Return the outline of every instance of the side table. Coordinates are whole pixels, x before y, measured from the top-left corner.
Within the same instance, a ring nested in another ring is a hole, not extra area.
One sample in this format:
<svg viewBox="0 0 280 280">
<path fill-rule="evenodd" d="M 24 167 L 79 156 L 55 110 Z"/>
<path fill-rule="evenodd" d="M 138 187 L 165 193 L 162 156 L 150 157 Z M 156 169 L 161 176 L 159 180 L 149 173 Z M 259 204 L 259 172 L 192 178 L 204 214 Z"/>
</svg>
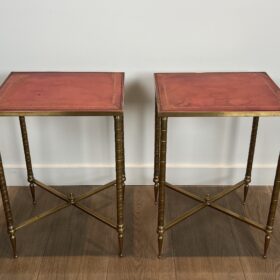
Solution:
<svg viewBox="0 0 280 280">
<path fill-rule="evenodd" d="M 266 116 L 280 116 L 280 89 L 266 73 L 254 72 L 246 72 L 242 73 L 155 73 L 156 91 L 155 130 L 155 143 L 154 184 L 155 200 L 158 201 L 158 248 L 159 256 L 161 256 L 164 232 L 203 209 L 209 207 L 241 221 L 265 233 L 264 257 L 266 257 L 268 248 L 272 233 L 280 188 L 280 157 L 279 157 L 267 222 L 266 226 L 223 207 L 216 203 L 220 199 L 230 193 L 239 188 L 244 187 L 244 203 L 245 203 L 250 183 L 259 118 Z M 210 196 L 202 197 L 177 187 L 171 184 L 166 181 L 166 159 L 167 137 L 167 122 L 169 117 L 253 117 L 253 121 L 250 145 L 245 178 L 233 186 L 226 188 L 221 192 Z M 164 214 L 165 210 L 165 189 L 166 187 L 199 202 L 198 205 L 187 211 L 180 216 L 165 224 Z"/>
<path fill-rule="evenodd" d="M 18 225 L 14 225 L 12 211 L 8 194 L 2 160 L 0 154 L 0 186 L 7 226 L 8 234 L 12 245 L 14 257 L 17 257 L 16 244 L 16 232 L 25 227 L 70 206 L 73 206 L 102 222 L 117 231 L 119 243 L 119 255 L 122 256 L 123 246 L 124 224 L 123 212 L 124 200 L 125 176 L 124 139 L 123 108 L 123 95 L 124 73 L 72 72 L 13 72 L 7 78 L 0 89 L 0 116 L 18 116 L 20 124 L 27 170 L 27 176 L 33 201 L 35 204 L 35 187 L 39 187 L 48 192 L 61 199 L 63 203 L 35 217 L 33 217 Z M 81 195 L 75 196 L 71 193 L 67 194 L 47 185 L 35 178 L 33 172 L 26 125 L 25 120 L 25 116 L 111 116 L 114 118 L 115 138 L 116 178 L 115 180 Z M 81 203 L 81 201 L 106 189 L 116 185 L 117 215 L 117 219 L 116 223 L 107 218 L 100 215 Z"/>
</svg>

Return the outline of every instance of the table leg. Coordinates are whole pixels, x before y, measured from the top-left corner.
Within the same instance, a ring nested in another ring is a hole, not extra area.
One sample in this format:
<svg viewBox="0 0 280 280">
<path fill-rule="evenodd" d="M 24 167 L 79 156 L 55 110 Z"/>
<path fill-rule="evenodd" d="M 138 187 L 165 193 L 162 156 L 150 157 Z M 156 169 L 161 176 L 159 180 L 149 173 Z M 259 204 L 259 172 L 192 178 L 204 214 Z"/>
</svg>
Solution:
<svg viewBox="0 0 280 280">
<path fill-rule="evenodd" d="M 273 188 L 271 200 L 269 212 L 267 221 L 266 232 L 264 248 L 264 258 L 266 258 L 269 245 L 273 229 L 273 225 L 274 225 L 276 211 L 278 202 L 280 187 L 280 155 L 279 155 L 277 168 L 275 177 L 274 186 Z"/>
<path fill-rule="evenodd" d="M 157 202 L 158 196 L 159 182 L 159 178 L 160 160 L 160 120 L 158 116 L 157 108 L 157 104 L 155 101 L 155 135 L 154 154 L 154 176 L 153 180 L 154 184 L 154 192 L 155 202 Z"/>
<path fill-rule="evenodd" d="M 123 170 L 122 172 L 123 176 L 122 174 L 123 190 L 123 199 L 124 201 L 125 189 L 126 174 L 125 171 L 125 155 L 124 138 L 124 117 L 122 117 L 121 125 L 122 135 L 122 142 L 121 146 L 122 150 L 122 159 L 123 157 L 122 166 L 122 170 Z"/>
<path fill-rule="evenodd" d="M 164 226 L 164 218 L 165 198 L 165 194 L 166 172 L 166 159 L 167 139 L 167 117 L 160 118 L 160 120 L 161 124 L 160 125 L 161 128 L 160 137 L 160 162 L 159 183 L 159 192 L 158 213 L 158 227 L 157 231 L 158 235 L 158 254 L 159 258 L 161 256 L 163 240 Z"/>
<path fill-rule="evenodd" d="M 253 161 L 255 148 L 256 142 L 257 133 L 259 120 L 259 117 L 254 117 L 253 120 L 251 135 L 250 145 L 247 163 L 247 165 L 245 177 L 244 197 L 243 203 L 245 204 L 249 188 L 249 185 L 251 181 L 251 177 Z"/>
<path fill-rule="evenodd" d="M 119 256 L 122 256 L 123 246 L 124 227 L 123 216 L 123 202 L 124 202 L 123 198 L 124 180 L 123 182 L 124 161 L 123 154 L 124 156 L 123 149 L 123 126 L 122 124 L 123 120 L 123 116 L 115 116 L 114 118 L 115 132 L 115 142 L 116 164 L 116 185 L 117 207 L 117 226 L 119 245 Z"/>
<path fill-rule="evenodd" d="M 30 152 L 28 137 L 25 119 L 26 118 L 22 116 L 20 117 L 19 118 L 20 123 L 22 138 L 23 144 L 25 157 L 27 172 L 27 180 L 28 180 L 31 193 L 33 202 L 33 204 L 36 204 L 35 197 L 34 177 L 33 173 L 31 157 Z"/>
<path fill-rule="evenodd" d="M 13 251 L 13 254 L 14 258 L 17 258 L 16 247 L 16 239 L 15 232 L 13 224 L 13 219 L 8 192 L 6 184 L 5 175 L 2 162 L 1 153 L 0 155 L 0 187 L 3 204 L 7 226 L 7 228 L 12 247 Z"/>
</svg>

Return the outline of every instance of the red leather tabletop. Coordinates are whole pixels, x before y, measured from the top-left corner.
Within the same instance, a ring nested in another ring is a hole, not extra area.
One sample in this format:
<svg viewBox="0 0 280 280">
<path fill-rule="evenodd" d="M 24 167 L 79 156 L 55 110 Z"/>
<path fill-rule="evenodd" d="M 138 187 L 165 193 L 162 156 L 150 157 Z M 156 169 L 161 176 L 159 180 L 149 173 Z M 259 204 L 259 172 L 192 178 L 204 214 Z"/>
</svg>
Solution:
<svg viewBox="0 0 280 280">
<path fill-rule="evenodd" d="M 234 115 L 238 116 L 271 115 L 280 115 L 280 89 L 266 73 L 258 72 L 230 73 L 159 73 L 155 74 L 157 102 L 158 110 L 159 114 L 163 116 L 186 116 L 191 115 L 196 116 L 213 116 Z"/>
<path fill-rule="evenodd" d="M 0 115 L 95 115 L 112 115 L 121 113 L 123 109 L 123 93 L 124 73 L 117 73 L 79 72 L 75 73 L 71 72 L 13 72 L 8 77 L 0 89 Z"/>
</svg>

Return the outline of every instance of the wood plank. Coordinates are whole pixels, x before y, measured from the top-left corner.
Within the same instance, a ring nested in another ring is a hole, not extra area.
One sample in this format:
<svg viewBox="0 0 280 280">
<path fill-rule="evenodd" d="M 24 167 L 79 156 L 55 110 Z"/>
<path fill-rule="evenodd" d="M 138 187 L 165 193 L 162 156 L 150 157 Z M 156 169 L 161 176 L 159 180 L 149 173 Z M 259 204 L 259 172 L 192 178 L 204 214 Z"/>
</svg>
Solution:
<svg viewBox="0 0 280 280">
<path fill-rule="evenodd" d="M 85 216 L 80 210 L 79 214 L 83 216 L 86 220 L 86 228 L 81 228 L 84 233 L 86 242 L 84 246 L 83 253 L 79 258 L 81 258 L 79 269 L 79 273 L 75 279 L 81 279 L 85 280 L 94 279 L 106 279 L 108 267 L 109 257 L 118 255 L 118 244 L 116 231 L 89 216 Z M 116 192 L 114 188 L 111 188 L 86 201 L 85 205 L 87 205 L 101 214 L 115 221 L 116 221 L 115 208 L 115 198 Z M 69 259 L 69 267 L 71 267 L 72 263 Z M 72 242 L 76 242 L 75 238 Z"/>
<path fill-rule="evenodd" d="M 154 279 L 261 279 L 280 279 L 280 228 L 279 224 L 280 210 L 278 206 L 274 232 L 271 242 L 267 260 L 262 260 L 264 233 L 211 209 L 206 209 L 168 231 L 165 235 L 162 260 L 157 259 L 157 236 L 156 231 L 157 209 L 153 201 L 153 189 L 149 187 L 127 187 L 125 210 L 126 216 L 126 225 L 124 255 L 123 259 L 118 257 L 117 235 L 115 231 L 72 207 L 21 230 L 17 234 L 19 258 L 15 260 L 11 258 L 11 250 L 6 231 L 6 227 L 1 202 L 0 211 L 0 280 L 51 279 Z M 241 206 L 243 190 L 241 189 L 218 202 L 223 206 L 250 217 L 262 223 L 266 222 L 271 192 L 271 188 L 257 187 L 249 190 L 247 206 Z M 22 188 L 9 188 L 14 215 L 17 223 L 60 203 L 58 199 L 41 190 L 37 190 L 37 207 L 32 206 L 29 189 Z M 113 188 L 85 201 L 85 204 L 101 214 L 110 217 L 115 216 L 115 191 Z M 166 221 L 170 220 L 196 204 L 196 202 L 167 189 Z M 186 189 L 200 193 L 211 193 L 221 189 L 195 187 Z M 72 188 L 63 188 L 63 190 L 78 193 L 89 190 L 85 187 L 76 187 Z"/>
<path fill-rule="evenodd" d="M 0 277 L 1 280 L 16 279 L 24 280 L 37 279 L 43 254 L 49 234 L 48 233 L 48 229 L 52 221 L 52 218 L 48 218 L 43 222 L 39 222 L 17 232 L 17 246 L 19 258 L 15 260 L 12 257 L 12 253 L 8 237 L 7 238 L 6 226 L 4 220 L 1 224 L 2 231 L 1 234 L 1 249 L 0 254 L 1 258 L 0 267 L 1 272 Z M 9 188 L 14 196 L 12 199 L 12 206 L 15 222 L 22 221 L 51 207 L 58 203 L 57 199 L 45 194 L 45 193 L 40 190 L 36 189 L 37 205 L 33 206 L 29 190 L 30 189 L 22 187 L 20 188 Z"/>
<path fill-rule="evenodd" d="M 169 233 L 165 234 L 164 245 L 163 258 L 159 259 L 157 257 L 157 236 L 156 232 L 157 220 L 157 206 L 154 204 L 153 191 L 152 187 L 138 187 L 134 186 L 130 188 L 127 188 L 126 203 L 126 232 L 124 252 L 124 257 L 121 259 L 115 256 L 110 258 L 107 279 L 115 279 L 113 280 L 122 279 L 175 279 L 174 261 L 173 259 Z"/>
<path fill-rule="evenodd" d="M 228 217 L 221 215 L 212 209 L 206 208 L 187 220 L 177 225 L 172 231 L 172 237 L 176 267 L 176 271 L 177 279 L 245 279 L 237 252 L 234 243 L 232 243 L 233 238 Z M 173 214 L 177 211 L 177 215 L 197 204 L 197 203 L 175 193 L 170 193 L 171 200 L 169 204 L 170 210 Z M 216 188 L 212 187 L 206 188 L 192 188 L 188 187 L 188 191 L 197 192 L 204 194 L 220 192 L 223 188 Z"/>
<path fill-rule="evenodd" d="M 59 214 L 52 225 L 50 237 L 44 253 L 44 259 L 42 263 L 38 279 L 49 279 L 50 273 L 54 278 L 61 279 L 91 279 L 96 276 L 96 279 L 106 279 L 106 273 L 108 265 L 108 261 L 109 255 L 117 254 L 116 242 L 116 237 L 112 245 L 112 233 L 116 236 L 116 232 L 107 226 L 90 217 L 72 206 L 70 211 Z M 101 213 L 105 216 L 111 217 L 113 213 L 114 198 L 115 194 L 114 190 L 107 190 L 103 193 L 95 196 L 83 201 L 83 204 Z M 74 191 L 78 189 L 81 193 L 88 191 L 86 187 L 76 187 L 76 189 L 66 188 L 70 191 Z"/>
<path fill-rule="evenodd" d="M 276 222 L 274 235 L 272 237 L 267 260 L 262 259 L 264 242 L 264 233 L 235 220 L 231 219 L 231 225 L 236 241 L 238 252 L 246 279 L 263 280 L 275 279 L 275 262 L 280 256 L 280 249 L 275 242 L 279 241 L 279 223 Z M 247 202 L 244 207 L 240 202 L 243 194 L 241 190 L 235 194 L 235 201 L 234 203 L 232 196 L 227 198 L 227 206 L 233 210 L 265 224 L 269 207 L 271 192 L 268 188 L 258 188 L 260 187 L 253 188 L 251 187 L 247 198 Z M 235 203 L 238 199 L 240 203 Z"/>
<path fill-rule="evenodd" d="M 202 210 L 192 217 L 175 226 L 171 231 L 176 274 L 176 279 L 213 279 L 211 265 L 209 259 L 205 257 L 207 247 L 205 242 L 207 239 L 201 237 L 200 233 L 202 232 L 201 227 L 197 225 L 197 219 L 203 224 L 205 224 L 205 212 Z M 196 202 L 186 197 L 171 191 L 167 191 L 168 201 L 168 209 L 170 220 L 196 205 Z M 188 192 L 192 190 L 187 187 Z"/>
</svg>

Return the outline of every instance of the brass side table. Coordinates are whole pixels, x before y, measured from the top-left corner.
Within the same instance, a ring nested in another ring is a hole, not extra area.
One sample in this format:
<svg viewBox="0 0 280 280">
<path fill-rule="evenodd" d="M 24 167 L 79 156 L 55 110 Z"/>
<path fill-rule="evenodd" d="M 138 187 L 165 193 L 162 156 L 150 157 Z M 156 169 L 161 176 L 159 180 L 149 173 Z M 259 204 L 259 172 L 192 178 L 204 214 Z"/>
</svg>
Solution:
<svg viewBox="0 0 280 280">
<path fill-rule="evenodd" d="M 70 206 L 73 206 L 102 222 L 117 231 L 119 243 L 119 255 L 122 257 L 124 228 L 123 208 L 124 200 L 125 176 L 124 139 L 123 108 L 123 95 L 124 73 L 105 73 L 37 72 L 14 72 L 9 75 L 0 89 L 0 116 L 19 116 L 27 170 L 27 176 L 33 201 L 35 204 L 35 187 L 39 187 L 48 192 L 61 199 L 63 203 L 49 210 L 18 225 L 14 224 L 1 156 L 0 157 L 0 186 L 7 226 L 8 233 L 13 250 L 14 257 L 17 257 L 16 246 L 16 232 L 25 227 Z M 25 120 L 25 116 L 110 116 L 114 117 L 115 137 L 116 179 L 115 180 L 81 195 L 75 196 L 72 193 L 68 194 L 61 192 L 47 185 L 35 178 L 33 173 L 27 132 Z M 85 199 L 106 189 L 116 185 L 117 215 L 117 219 L 116 223 L 107 218 L 100 215 L 81 203 Z"/>
<path fill-rule="evenodd" d="M 268 217 L 266 226 L 251 219 L 238 214 L 217 204 L 217 201 L 228 194 L 239 188 L 244 187 L 244 204 L 247 196 L 251 175 L 259 118 L 266 116 L 280 116 L 280 90 L 270 77 L 265 73 L 249 73 L 155 73 L 156 91 L 155 130 L 155 153 L 154 176 L 154 184 L 155 200 L 158 201 L 158 254 L 161 256 L 164 232 L 193 215 L 204 208 L 209 207 L 248 224 L 257 229 L 265 232 L 264 257 L 266 256 L 273 229 L 274 222 L 280 187 L 280 157 L 279 157 Z M 226 188 L 221 192 L 210 196 L 202 197 L 177 187 L 171 184 L 166 181 L 166 159 L 167 137 L 167 125 L 168 117 L 213 117 L 253 117 L 253 121 L 250 145 L 245 178 L 233 186 Z M 187 211 L 180 216 L 165 224 L 164 214 L 165 210 L 165 188 L 169 188 L 198 202 L 198 205 Z"/>
</svg>

